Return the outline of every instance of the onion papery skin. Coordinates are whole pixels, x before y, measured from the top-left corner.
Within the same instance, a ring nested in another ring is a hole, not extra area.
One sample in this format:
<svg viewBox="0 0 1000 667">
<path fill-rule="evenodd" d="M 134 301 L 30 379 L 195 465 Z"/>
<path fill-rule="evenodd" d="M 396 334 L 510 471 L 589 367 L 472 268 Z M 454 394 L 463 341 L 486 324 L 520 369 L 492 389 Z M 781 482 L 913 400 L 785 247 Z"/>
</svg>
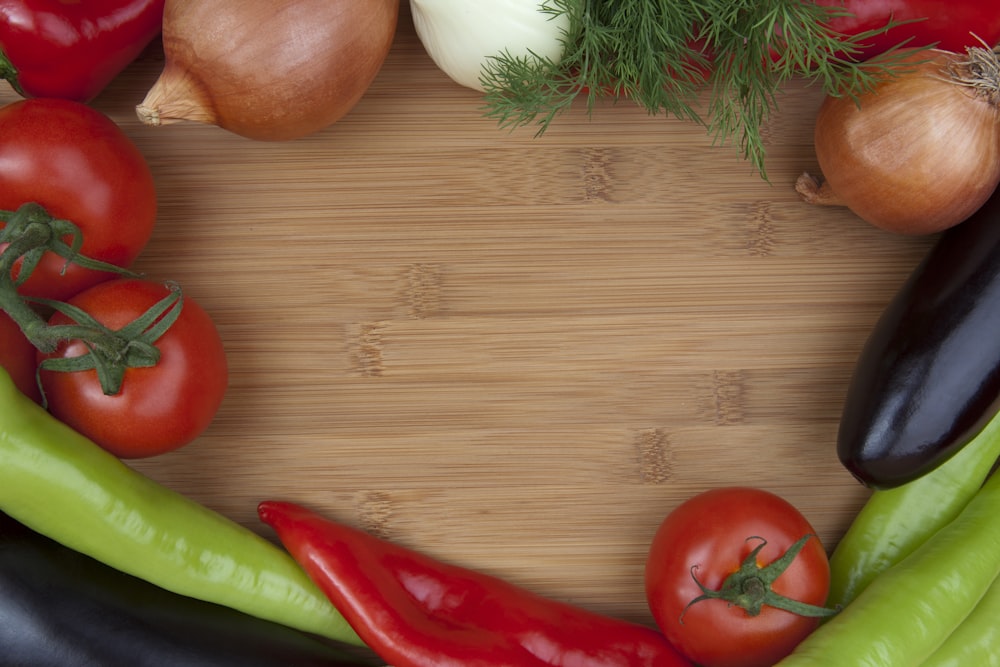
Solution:
<svg viewBox="0 0 1000 667">
<path fill-rule="evenodd" d="M 916 50 L 907 56 L 896 76 L 884 78 L 870 91 L 855 98 L 827 96 L 818 113 L 814 136 L 816 155 L 824 179 L 822 203 L 841 203 L 872 225 L 893 232 L 912 235 L 936 233 L 962 222 L 983 205 L 1000 183 L 1000 116 L 995 85 L 992 98 L 987 90 L 959 83 L 957 77 L 966 71 L 967 55 L 935 50 Z"/>
<path fill-rule="evenodd" d="M 359 102 L 384 64 L 395 35 L 399 11 L 399 0 L 166 0 L 163 29 L 164 70 L 137 109 L 138 117 L 149 126 L 189 121 L 213 124 L 250 139 L 269 141 L 291 140 L 315 133 L 342 118 Z"/>
<path fill-rule="evenodd" d="M 480 79 L 489 58 L 497 56 L 506 51 L 513 56 L 526 56 L 532 54 L 558 62 L 561 58 L 564 47 L 562 40 L 569 25 L 569 17 L 564 14 L 553 15 L 542 11 L 542 0 L 409 0 L 416 33 L 425 50 L 440 70 L 459 85 L 481 92 L 485 91 Z"/>
</svg>

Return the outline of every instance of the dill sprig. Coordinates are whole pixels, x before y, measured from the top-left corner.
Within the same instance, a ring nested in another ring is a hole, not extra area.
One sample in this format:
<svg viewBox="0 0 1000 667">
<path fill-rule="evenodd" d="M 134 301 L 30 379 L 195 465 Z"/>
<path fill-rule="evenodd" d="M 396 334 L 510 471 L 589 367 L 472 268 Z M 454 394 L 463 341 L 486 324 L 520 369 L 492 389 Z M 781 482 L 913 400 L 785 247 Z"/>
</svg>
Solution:
<svg viewBox="0 0 1000 667">
<path fill-rule="evenodd" d="M 507 51 L 489 59 L 481 79 L 485 92 L 484 113 L 507 129 L 535 124 L 539 135 L 582 94 L 591 113 L 599 97 L 631 100 L 652 115 L 664 114 L 703 125 L 715 143 L 735 142 L 744 156 L 766 180 L 766 152 L 761 130 L 776 109 L 783 86 L 795 76 L 820 84 L 828 94 L 857 96 L 893 70 L 895 49 L 865 62 L 859 58 L 867 40 L 899 24 L 889 20 L 884 27 L 850 36 L 830 28 L 831 21 L 849 15 L 843 8 L 822 6 L 808 0 L 543 0 L 540 11 L 569 18 L 562 37 L 563 53 L 559 62 L 533 54 L 514 56 Z"/>
</svg>

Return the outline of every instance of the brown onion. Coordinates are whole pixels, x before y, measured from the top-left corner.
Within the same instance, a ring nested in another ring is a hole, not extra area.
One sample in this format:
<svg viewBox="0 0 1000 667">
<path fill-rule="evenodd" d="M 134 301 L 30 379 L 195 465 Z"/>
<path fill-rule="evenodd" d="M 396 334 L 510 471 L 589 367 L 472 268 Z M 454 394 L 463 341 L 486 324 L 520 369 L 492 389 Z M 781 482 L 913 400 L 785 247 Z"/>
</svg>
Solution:
<svg viewBox="0 0 1000 667">
<path fill-rule="evenodd" d="M 311 134 L 337 121 L 356 105 L 373 81 L 390 50 L 398 18 L 400 0 L 166 0 L 164 13 L 163 46 L 166 60 L 164 70 L 137 109 L 138 117 L 149 126 L 188 120 L 214 124 L 245 137 L 261 140 L 287 140 Z"/>
<path fill-rule="evenodd" d="M 844 205 L 863 219 L 880 228 L 904 234 L 926 234 L 940 231 L 963 221 L 984 204 L 1000 183 L 1000 64 L 997 53 L 984 48 L 970 48 L 965 55 L 939 50 L 916 50 L 905 54 L 904 67 L 893 76 L 882 78 L 873 89 L 856 98 L 827 96 L 817 115 L 814 140 L 822 178 L 803 173 L 795 187 L 810 203 Z"/>
</svg>

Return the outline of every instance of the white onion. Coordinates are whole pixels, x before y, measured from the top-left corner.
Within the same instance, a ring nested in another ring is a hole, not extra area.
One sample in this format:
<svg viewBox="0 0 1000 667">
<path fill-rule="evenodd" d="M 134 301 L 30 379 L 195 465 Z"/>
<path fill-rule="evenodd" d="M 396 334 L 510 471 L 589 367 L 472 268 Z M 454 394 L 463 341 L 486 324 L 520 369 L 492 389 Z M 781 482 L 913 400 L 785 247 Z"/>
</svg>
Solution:
<svg viewBox="0 0 1000 667">
<path fill-rule="evenodd" d="M 479 91 L 483 90 L 480 78 L 488 58 L 507 52 L 514 56 L 526 56 L 530 53 L 558 62 L 562 54 L 563 46 L 561 40 L 568 25 L 568 17 L 564 14 L 555 15 L 541 11 L 541 0 L 411 0 L 411 10 L 418 37 L 435 64 L 454 81 L 466 87 Z"/>
</svg>

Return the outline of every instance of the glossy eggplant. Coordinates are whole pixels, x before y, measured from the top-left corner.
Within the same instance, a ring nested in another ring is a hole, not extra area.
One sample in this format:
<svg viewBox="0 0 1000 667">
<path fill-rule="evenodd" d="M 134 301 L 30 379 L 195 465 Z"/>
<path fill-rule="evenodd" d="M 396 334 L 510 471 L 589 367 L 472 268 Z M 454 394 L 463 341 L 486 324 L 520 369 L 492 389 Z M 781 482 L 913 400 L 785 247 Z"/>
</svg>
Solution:
<svg viewBox="0 0 1000 667">
<path fill-rule="evenodd" d="M 4 667 L 100 667 L 124 665 L 135 667 L 319 667 L 372 664 L 326 643 L 297 631 L 220 606 L 181 596 L 120 572 L 31 531 L 0 514 L 0 664 Z"/>
<path fill-rule="evenodd" d="M 1000 393 L 1000 190 L 975 215 L 941 235 L 886 308 L 863 347 L 847 390 L 838 436 L 838 456 L 846 468 L 864 484 L 873 488 L 892 488 L 912 480 L 937 467 L 967 444 L 998 412 Z"/>
</svg>

